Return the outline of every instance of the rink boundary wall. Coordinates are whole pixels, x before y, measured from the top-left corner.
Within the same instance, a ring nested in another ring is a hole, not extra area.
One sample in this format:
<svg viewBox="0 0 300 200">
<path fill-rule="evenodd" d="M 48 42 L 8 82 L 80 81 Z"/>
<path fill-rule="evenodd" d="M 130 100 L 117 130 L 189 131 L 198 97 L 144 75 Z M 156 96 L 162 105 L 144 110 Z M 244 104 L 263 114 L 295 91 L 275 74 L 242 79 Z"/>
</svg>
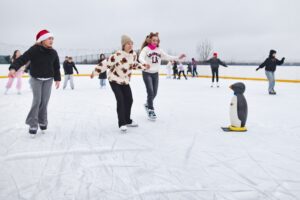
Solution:
<svg viewBox="0 0 300 200">
<path fill-rule="evenodd" d="M 259 81 L 267 81 L 267 79 L 263 78 L 258 78 L 246 77 L 242 77 L 224 76 L 219 76 L 220 79 L 225 79 L 238 80 L 242 80 Z M 276 79 L 277 82 L 294 83 L 300 83 L 300 80 L 282 79 Z M 77 74 L 79 75 L 74 74 L 74 76 L 81 77 L 88 77 L 91 75 L 89 74 Z M 196 78 L 212 78 L 212 76 L 202 75 L 201 75 Z M 143 74 L 132 74 L 132 75 L 136 76 L 140 76 Z M 8 78 L 8 76 L 0 76 L 0 78 Z M 160 76 L 166 76 L 166 74 L 161 73 Z M 30 76 L 26 75 L 25 74 L 24 78 L 28 78 Z M 190 77 L 191 77 L 191 75 L 187 75 Z"/>
</svg>

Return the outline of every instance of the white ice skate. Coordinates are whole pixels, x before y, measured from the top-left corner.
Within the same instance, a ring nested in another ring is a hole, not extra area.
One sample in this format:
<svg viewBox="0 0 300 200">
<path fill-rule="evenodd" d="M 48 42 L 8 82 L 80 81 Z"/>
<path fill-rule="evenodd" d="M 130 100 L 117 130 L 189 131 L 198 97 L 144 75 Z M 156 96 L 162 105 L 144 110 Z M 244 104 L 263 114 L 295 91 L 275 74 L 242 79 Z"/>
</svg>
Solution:
<svg viewBox="0 0 300 200">
<path fill-rule="evenodd" d="M 120 131 L 123 133 L 126 133 L 127 131 L 127 127 L 128 126 L 124 125 L 120 127 Z"/>
</svg>

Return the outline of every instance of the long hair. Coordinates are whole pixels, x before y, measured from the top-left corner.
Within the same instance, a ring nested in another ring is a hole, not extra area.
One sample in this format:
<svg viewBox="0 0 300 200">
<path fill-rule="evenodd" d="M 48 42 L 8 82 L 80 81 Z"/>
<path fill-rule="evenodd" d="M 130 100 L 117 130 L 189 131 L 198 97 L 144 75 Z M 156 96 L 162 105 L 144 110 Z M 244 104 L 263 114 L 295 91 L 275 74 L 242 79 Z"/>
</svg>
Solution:
<svg viewBox="0 0 300 200">
<path fill-rule="evenodd" d="M 100 64 L 100 63 L 106 59 L 106 58 L 105 54 L 101 53 L 99 57 L 98 63 Z"/>
<path fill-rule="evenodd" d="M 159 47 L 160 41 L 159 37 L 159 33 L 158 32 L 154 33 L 152 32 L 148 35 L 147 35 L 145 40 L 142 45 L 141 50 L 145 47 L 151 43 L 151 39 L 154 37 L 158 37 L 158 42 L 157 47 Z"/>
<path fill-rule="evenodd" d="M 16 55 L 19 50 L 15 50 L 11 59 L 11 60 L 13 63 L 16 59 Z"/>
</svg>

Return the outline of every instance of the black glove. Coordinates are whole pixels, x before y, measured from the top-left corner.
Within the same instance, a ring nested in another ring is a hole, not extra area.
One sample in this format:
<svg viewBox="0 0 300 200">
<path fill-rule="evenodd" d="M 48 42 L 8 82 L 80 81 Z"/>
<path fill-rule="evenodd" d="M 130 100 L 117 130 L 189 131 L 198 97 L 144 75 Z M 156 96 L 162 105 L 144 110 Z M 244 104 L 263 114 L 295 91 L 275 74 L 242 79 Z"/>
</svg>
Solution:
<svg viewBox="0 0 300 200">
<path fill-rule="evenodd" d="M 260 68 L 259 67 L 255 70 L 258 71 Z"/>
<path fill-rule="evenodd" d="M 285 57 L 283 57 L 282 59 L 284 62 L 285 58 Z"/>
</svg>

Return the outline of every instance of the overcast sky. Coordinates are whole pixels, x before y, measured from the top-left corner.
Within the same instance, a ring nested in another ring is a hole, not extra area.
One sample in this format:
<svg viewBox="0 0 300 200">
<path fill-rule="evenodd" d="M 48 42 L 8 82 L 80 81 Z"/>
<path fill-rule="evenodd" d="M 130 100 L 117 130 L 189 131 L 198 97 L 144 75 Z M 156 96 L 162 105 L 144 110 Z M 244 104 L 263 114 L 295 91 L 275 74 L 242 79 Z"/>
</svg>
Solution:
<svg viewBox="0 0 300 200">
<path fill-rule="evenodd" d="M 267 56 L 270 49 L 277 49 L 279 57 L 284 56 L 290 61 L 300 61 L 300 0 L 190 0 L 94 0 L 0 0 L 0 46 L 6 44 L 20 44 L 28 47 L 34 43 L 36 33 L 42 29 L 47 29 L 55 35 L 55 46 L 60 54 L 64 54 L 66 49 L 116 49 L 120 47 L 120 38 L 123 33 L 131 36 L 135 43 L 135 48 L 139 48 L 145 37 L 151 31 L 160 33 L 161 47 L 166 51 L 171 51 L 175 53 L 185 53 L 190 57 L 197 57 L 196 50 L 197 44 L 205 39 L 212 42 L 214 50 L 225 60 L 244 61 L 259 61 Z"/>
</svg>

